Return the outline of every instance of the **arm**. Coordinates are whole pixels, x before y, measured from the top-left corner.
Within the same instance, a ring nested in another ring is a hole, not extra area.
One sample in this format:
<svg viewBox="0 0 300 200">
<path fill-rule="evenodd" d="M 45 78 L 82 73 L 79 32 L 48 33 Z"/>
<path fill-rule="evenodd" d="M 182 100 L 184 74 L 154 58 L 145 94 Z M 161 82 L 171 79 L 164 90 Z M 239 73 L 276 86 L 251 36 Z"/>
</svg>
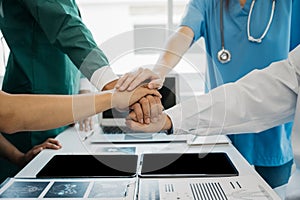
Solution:
<svg viewBox="0 0 300 200">
<path fill-rule="evenodd" d="M 181 103 L 174 107 L 166 111 L 162 118 L 163 123 L 152 123 L 149 125 L 142 125 L 130 120 L 126 123 L 132 128 L 136 130 L 145 130 L 149 131 L 158 129 L 167 129 L 171 127 L 168 123 L 172 122 L 172 126 L 175 132 L 181 133 L 186 132 L 202 135 L 236 133 L 259 132 L 267 129 L 293 120 L 295 112 L 298 93 L 300 76 L 299 77 L 300 67 L 300 46 L 299 46 L 291 52 L 288 59 L 271 64 L 271 66 L 262 70 L 255 70 L 236 82 L 223 85 L 206 94 Z"/>
<path fill-rule="evenodd" d="M 65 95 L 11 95 L 1 91 L 0 94 L 0 132 L 11 133 L 28 130 L 45 130 L 58 127 L 78 121 L 87 117 L 104 111 L 113 107 L 124 108 L 131 105 L 147 94 L 158 96 L 161 95 L 155 90 L 150 90 L 144 87 L 140 87 L 131 92 L 119 92 L 115 91 L 113 92 L 105 92 L 94 94 L 86 94 L 69 96 Z"/>
<path fill-rule="evenodd" d="M 143 82 L 149 79 L 148 87 L 152 89 L 162 87 L 165 77 L 177 64 L 181 59 L 182 55 L 188 50 L 192 42 L 194 36 L 193 31 L 189 27 L 183 26 L 178 29 L 169 39 L 165 47 L 165 51 L 161 54 L 153 70 L 145 69 L 140 68 L 138 71 L 131 73 L 127 73 L 117 81 L 116 88 L 120 91 L 124 91 L 126 90 L 131 91 Z M 135 104 L 132 108 L 136 115 L 136 120 L 141 123 L 146 123 L 148 124 L 152 121 L 156 121 L 156 118 L 162 113 L 162 109 L 160 109 L 160 102 L 151 100 L 152 97 L 145 97 L 139 102 Z"/>
<path fill-rule="evenodd" d="M 0 156 L 21 167 L 25 166 L 28 162 L 40 152 L 44 149 L 57 149 L 61 148 L 61 146 L 57 140 L 50 138 L 48 139 L 43 143 L 34 147 L 25 154 L 21 152 L 13 145 L 1 134 L 0 135 Z"/>
<path fill-rule="evenodd" d="M 187 6 L 179 27 L 168 39 L 162 53 L 159 58 L 152 71 L 145 69 L 140 69 L 136 72 L 130 73 L 125 75 L 124 77 L 120 78 L 116 86 L 120 91 L 127 90 L 131 90 L 144 81 L 150 79 L 150 83 L 148 85 L 149 88 L 160 88 L 162 84 L 167 73 L 175 67 L 185 53 L 190 47 L 192 43 L 198 40 L 204 34 L 206 25 L 205 24 L 205 13 L 207 10 L 206 5 L 206 1 L 190 0 Z"/>
<path fill-rule="evenodd" d="M 97 46 L 91 33 L 82 21 L 79 14 L 78 8 L 74 1 L 54 1 L 34 0 L 36 1 L 28 0 L 19 0 L 21 1 L 44 32 L 50 43 L 55 46 L 63 52 L 68 55 L 71 60 L 82 73 L 86 77 L 101 91 L 105 85 L 117 79 L 117 77 L 109 66 L 108 60 L 102 51 Z"/>
<path fill-rule="evenodd" d="M 182 57 L 189 48 L 192 42 L 194 37 L 194 33 L 192 29 L 186 26 L 182 26 L 172 35 L 171 35 L 166 44 L 163 52 L 160 56 L 153 70 L 139 68 L 137 71 L 131 73 L 127 73 L 119 79 L 115 87 L 121 91 L 127 90 L 131 91 L 143 82 L 147 80 L 150 80 L 148 87 L 152 89 L 153 88 L 160 88 L 164 81 L 165 76 L 178 64 Z"/>
</svg>

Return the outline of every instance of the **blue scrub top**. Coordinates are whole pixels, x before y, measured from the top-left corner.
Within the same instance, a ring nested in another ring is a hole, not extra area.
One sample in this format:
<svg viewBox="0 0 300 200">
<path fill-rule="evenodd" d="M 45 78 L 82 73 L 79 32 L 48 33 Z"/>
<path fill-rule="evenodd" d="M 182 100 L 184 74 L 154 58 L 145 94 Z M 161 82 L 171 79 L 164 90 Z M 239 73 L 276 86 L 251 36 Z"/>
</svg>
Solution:
<svg viewBox="0 0 300 200">
<path fill-rule="evenodd" d="M 222 84 L 235 81 L 255 69 L 263 69 L 272 62 L 287 58 L 290 46 L 290 37 L 292 1 L 284 0 L 276 0 L 274 16 L 269 30 L 261 44 L 250 42 L 247 37 L 247 23 L 250 7 L 252 1 L 248 0 L 242 9 L 238 0 L 231 0 L 228 7 L 224 6 L 223 16 L 225 49 L 229 50 L 231 54 L 231 61 L 225 64 L 221 64 L 217 58 L 217 54 L 221 47 L 220 22 L 220 0 L 191 0 L 188 5 L 184 16 L 181 22 L 181 26 L 188 26 L 194 31 L 194 42 L 203 36 L 206 44 L 207 60 L 208 66 L 206 72 L 206 86 L 208 91 Z M 251 164 L 258 166 L 278 166 L 286 163 L 293 158 L 291 143 L 291 131 L 292 123 L 288 123 L 265 131 L 259 134 L 253 134 L 231 135 L 232 142 L 248 161 Z M 253 37 L 259 38 L 265 30 L 271 14 L 272 4 L 272 0 L 264 0 L 262 1 L 256 1 L 252 13 L 250 27 L 250 32 Z"/>
</svg>

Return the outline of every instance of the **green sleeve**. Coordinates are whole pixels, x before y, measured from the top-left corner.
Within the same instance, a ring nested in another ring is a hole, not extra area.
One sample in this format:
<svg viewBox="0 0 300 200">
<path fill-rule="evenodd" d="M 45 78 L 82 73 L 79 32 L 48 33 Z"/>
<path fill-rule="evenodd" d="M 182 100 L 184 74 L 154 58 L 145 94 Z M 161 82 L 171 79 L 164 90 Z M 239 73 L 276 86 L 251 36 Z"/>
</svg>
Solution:
<svg viewBox="0 0 300 200">
<path fill-rule="evenodd" d="M 95 71 L 101 67 L 106 66 L 109 64 L 107 59 L 103 52 L 98 48 L 91 33 L 82 21 L 75 1 L 71 0 L 20 0 L 25 6 L 27 8 L 46 35 L 49 41 L 63 52 L 69 56 L 69 57 L 79 70 L 89 79 Z"/>
</svg>

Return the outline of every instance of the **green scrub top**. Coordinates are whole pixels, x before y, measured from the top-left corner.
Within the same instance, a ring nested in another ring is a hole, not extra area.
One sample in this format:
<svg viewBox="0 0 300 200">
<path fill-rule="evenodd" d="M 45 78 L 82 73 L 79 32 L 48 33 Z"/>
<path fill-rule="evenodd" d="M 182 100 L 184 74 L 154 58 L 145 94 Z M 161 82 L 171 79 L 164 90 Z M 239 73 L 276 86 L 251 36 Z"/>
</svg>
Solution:
<svg viewBox="0 0 300 200">
<path fill-rule="evenodd" d="M 104 54 L 97 46 L 90 32 L 82 22 L 78 8 L 74 0 L 0 0 L 0 24 L 2 33 L 10 49 L 10 53 L 3 82 L 2 90 L 7 92 L 16 94 L 20 93 L 35 94 L 74 94 L 78 93 L 79 85 L 80 72 L 89 79 L 96 70 L 103 66 L 108 66 L 108 61 Z M 2 134 L 18 148 L 25 153 L 34 146 L 43 142 L 50 137 L 55 137 L 67 127 L 62 127 L 54 130 L 20 133 L 10 135 Z M 2 173 L 2 168 L 9 168 L 0 164 L 0 173 Z"/>
</svg>

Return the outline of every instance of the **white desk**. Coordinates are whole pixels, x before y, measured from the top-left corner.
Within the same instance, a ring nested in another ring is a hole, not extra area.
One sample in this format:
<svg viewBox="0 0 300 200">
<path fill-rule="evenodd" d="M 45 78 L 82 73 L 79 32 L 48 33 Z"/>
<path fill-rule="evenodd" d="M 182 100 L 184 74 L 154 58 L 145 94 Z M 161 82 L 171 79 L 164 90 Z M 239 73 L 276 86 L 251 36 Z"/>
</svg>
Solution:
<svg viewBox="0 0 300 200">
<path fill-rule="evenodd" d="M 147 153 L 163 152 L 174 153 L 180 153 L 184 152 L 189 153 L 220 152 L 226 152 L 239 172 L 239 176 L 244 177 L 255 177 L 255 180 L 261 184 L 267 191 L 272 197 L 272 199 L 280 199 L 277 195 L 264 181 L 248 163 L 234 147 L 231 143 L 227 144 L 206 145 L 202 145 L 190 146 L 185 143 L 181 143 L 141 144 L 91 144 L 89 139 L 82 141 L 83 136 L 84 138 L 84 133 L 80 132 L 74 127 L 67 130 L 58 136 L 57 138 L 61 143 L 63 147 L 59 150 L 44 150 L 38 155 L 24 168 L 14 177 L 17 178 L 34 178 L 41 168 L 56 154 L 66 154 L 99 153 L 99 149 L 103 147 L 109 147 L 113 146 L 124 147 L 129 147 L 136 146 L 136 154 Z M 97 134 L 97 129 L 94 133 Z"/>
</svg>

